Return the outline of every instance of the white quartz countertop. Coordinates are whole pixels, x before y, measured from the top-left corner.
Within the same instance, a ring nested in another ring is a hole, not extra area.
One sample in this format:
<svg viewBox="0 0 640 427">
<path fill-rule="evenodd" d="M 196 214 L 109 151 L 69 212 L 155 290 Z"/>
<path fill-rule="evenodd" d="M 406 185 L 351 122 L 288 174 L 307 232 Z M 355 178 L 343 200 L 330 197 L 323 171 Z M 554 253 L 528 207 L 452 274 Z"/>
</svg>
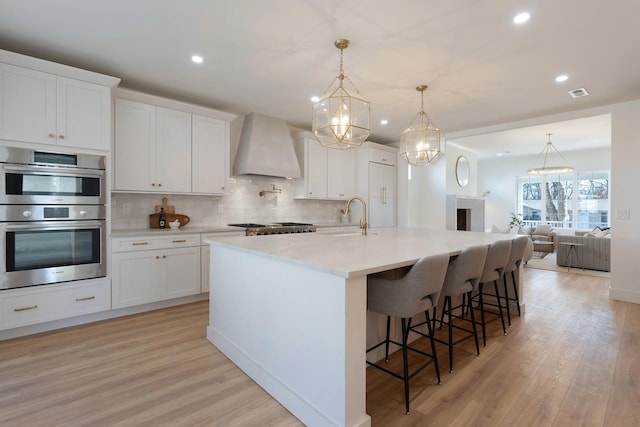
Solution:
<svg viewBox="0 0 640 427">
<path fill-rule="evenodd" d="M 290 263 L 348 278 L 360 276 L 414 264 L 421 257 L 443 253 L 455 255 L 465 248 L 473 245 L 488 244 L 498 240 L 511 239 L 516 236 L 506 234 L 460 231 L 444 231 L 425 229 L 399 228 L 369 229 L 369 235 L 363 237 L 360 232 L 312 233 L 259 236 L 249 238 L 237 237 L 226 237 L 214 238 L 207 240 L 212 246 L 221 245 Z"/>
<path fill-rule="evenodd" d="M 152 228 L 116 229 L 112 230 L 111 235 L 113 237 L 144 236 L 153 236 L 171 234 L 183 234 L 200 233 L 204 234 L 209 233 L 215 233 L 244 232 L 244 228 L 233 226 L 224 225 L 204 226 L 191 226 L 187 224 L 186 226 L 176 229 L 164 228 L 166 229 Z M 353 227 L 359 225 L 354 223 L 321 223 L 319 224 L 314 224 L 318 229 L 340 227 Z"/>
</svg>

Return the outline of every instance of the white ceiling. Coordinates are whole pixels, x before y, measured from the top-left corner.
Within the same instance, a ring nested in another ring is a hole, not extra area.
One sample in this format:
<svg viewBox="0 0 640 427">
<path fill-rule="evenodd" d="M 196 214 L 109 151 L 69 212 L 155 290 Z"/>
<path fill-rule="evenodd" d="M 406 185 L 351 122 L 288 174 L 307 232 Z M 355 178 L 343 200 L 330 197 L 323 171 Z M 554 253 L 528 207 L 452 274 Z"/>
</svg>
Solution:
<svg viewBox="0 0 640 427">
<path fill-rule="evenodd" d="M 286 119 L 292 126 L 310 129 L 311 95 L 319 95 L 338 73 L 339 53 L 332 41 L 348 37 L 352 44 L 344 53 L 344 71 L 372 104 L 372 141 L 384 143 L 394 142 L 419 109 L 418 84 L 428 84 L 424 106 L 433 121 L 447 134 L 640 98 L 640 57 L 638 53 L 640 0 L 483 0 L 217 0 L 0 0 L 0 48 L 119 77 L 122 86 L 240 114 L 254 111 Z M 539 153 L 550 131 L 560 151 L 593 144 L 607 145 L 609 140 L 591 141 L 591 135 L 609 135 L 609 130 L 595 129 L 584 120 L 566 124 L 564 129 L 591 129 L 583 135 L 566 139 L 560 123 L 536 127 L 528 139 L 514 131 L 470 139 L 455 139 L 485 157 L 503 151 L 519 152 L 530 138 L 536 142 L 528 151 Z M 530 22 L 519 27 L 512 24 L 513 15 L 522 11 L 531 12 Z M 584 86 L 591 96 L 573 99 L 567 91 Z M 194 52 L 204 57 L 204 63 L 196 66 L 189 59 Z M 561 84 L 553 81 L 558 74 L 568 74 L 569 80 Z M 387 127 L 379 124 L 381 119 L 389 120 Z"/>
</svg>

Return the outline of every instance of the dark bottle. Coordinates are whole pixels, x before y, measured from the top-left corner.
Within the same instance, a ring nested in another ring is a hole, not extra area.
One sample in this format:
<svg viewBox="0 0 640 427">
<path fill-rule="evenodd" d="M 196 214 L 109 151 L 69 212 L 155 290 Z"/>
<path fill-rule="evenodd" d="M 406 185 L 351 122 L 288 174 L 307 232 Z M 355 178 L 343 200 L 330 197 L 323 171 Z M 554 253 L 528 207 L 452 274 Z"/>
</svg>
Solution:
<svg viewBox="0 0 640 427">
<path fill-rule="evenodd" d="M 159 218 L 159 228 L 166 228 L 166 216 L 163 208 L 160 209 Z"/>
</svg>

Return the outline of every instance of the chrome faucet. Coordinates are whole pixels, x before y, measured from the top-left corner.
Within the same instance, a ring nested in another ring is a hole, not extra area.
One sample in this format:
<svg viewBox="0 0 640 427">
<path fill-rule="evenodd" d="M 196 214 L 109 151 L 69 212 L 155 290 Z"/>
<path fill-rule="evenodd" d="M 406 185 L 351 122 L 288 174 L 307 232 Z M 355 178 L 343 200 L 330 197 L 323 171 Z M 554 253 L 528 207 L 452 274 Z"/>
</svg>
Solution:
<svg viewBox="0 0 640 427">
<path fill-rule="evenodd" d="M 362 230 L 362 235 L 367 235 L 367 225 L 368 227 L 366 220 L 367 216 L 367 212 L 366 203 L 364 199 L 358 196 L 355 196 L 348 201 L 345 210 L 345 214 L 348 215 L 350 214 L 350 210 L 349 210 L 351 202 L 354 200 L 359 200 L 361 203 L 363 207 L 363 216 L 361 220 L 360 221 L 360 227 Z"/>
</svg>

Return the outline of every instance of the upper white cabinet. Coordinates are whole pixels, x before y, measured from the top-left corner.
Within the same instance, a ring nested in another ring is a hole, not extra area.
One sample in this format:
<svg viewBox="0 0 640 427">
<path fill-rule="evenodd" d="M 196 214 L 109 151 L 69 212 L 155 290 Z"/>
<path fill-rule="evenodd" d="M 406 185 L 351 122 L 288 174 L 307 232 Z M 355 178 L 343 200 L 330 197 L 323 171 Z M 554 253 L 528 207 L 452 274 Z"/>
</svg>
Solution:
<svg viewBox="0 0 640 427">
<path fill-rule="evenodd" d="M 191 114 L 124 99 L 115 99 L 115 151 L 114 155 L 115 177 L 114 190 L 174 192 L 191 192 Z"/>
<path fill-rule="evenodd" d="M 229 121 L 193 114 L 192 119 L 192 192 L 207 194 L 224 194 L 226 189 L 227 181 L 229 174 Z"/>
<path fill-rule="evenodd" d="M 99 150 L 110 150 L 110 132 L 111 116 L 109 87 L 21 67 L 0 63 L 0 139 Z"/>
<path fill-rule="evenodd" d="M 345 150 L 327 149 L 321 145 L 313 135 L 307 132 L 302 132 L 295 135 L 294 139 L 296 152 L 302 171 L 303 177 L 296 181 L 295 198 L 342 200 L 347 200 L 355 195 L 356 167 L 356 153 L 355 149 Z"/>
<path fill-rule="evenodd" d="M 114 191 L 129 191 L 175 193 L 224 194 L 229 175 L 229 122 L 234 116 L 147 95 L 139 94 L 144 101 L 125 98 L 115 98 Z M 207 113 L 211 111 L 212 115 L 197 114 L 190 110 Z M 166 106 L 175 104 L 176 108 Z"/>
</svg>

